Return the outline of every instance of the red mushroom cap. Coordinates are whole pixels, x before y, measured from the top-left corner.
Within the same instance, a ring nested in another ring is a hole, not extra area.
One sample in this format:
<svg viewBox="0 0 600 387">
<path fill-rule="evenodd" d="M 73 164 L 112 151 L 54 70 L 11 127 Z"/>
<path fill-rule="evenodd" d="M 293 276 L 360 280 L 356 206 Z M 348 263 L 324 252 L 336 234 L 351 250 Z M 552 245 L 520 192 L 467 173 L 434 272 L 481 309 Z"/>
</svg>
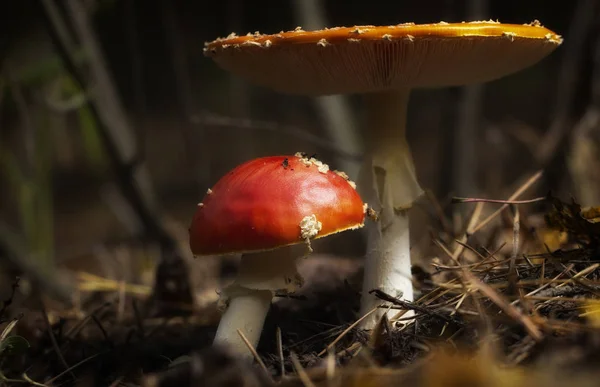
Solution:
<svg viewBox="0 0 600 387">
<path fill-rule="evenodd" d="M 195 214 L 189 231 L 191 251 L 196 255 L 212 255 L 263 251 L 303 242 L 309 238 L 314 239 L 363 226 L 366 207 L 352 183 L 345 174 L 328 170 L 328 166 L 313 158 L 308 158 L 298 154 L 293 156 L 276 156 L 259 158 L 243 163 L 226 174 L 207 193 Z"/>
</svg>

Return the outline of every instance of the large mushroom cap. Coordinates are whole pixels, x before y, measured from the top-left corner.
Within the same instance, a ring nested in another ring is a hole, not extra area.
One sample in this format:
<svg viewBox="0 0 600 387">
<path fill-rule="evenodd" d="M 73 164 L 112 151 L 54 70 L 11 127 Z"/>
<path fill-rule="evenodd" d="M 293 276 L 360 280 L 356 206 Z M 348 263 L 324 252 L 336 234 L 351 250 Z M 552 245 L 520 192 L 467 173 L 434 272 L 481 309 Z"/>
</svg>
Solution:
<svg viewBox="0 0 600 387">
<path fill-rule="evenodd" d="M 208 255 L 255 252 L 301 243 L 309 239 L 315 239 L 346 230 L 360 227 L 364 224 L 365 207 L 352 182 L 343 173 L 330 171 L 327 165 L 315 159 L 298 154 L 294 156 L 276 156 L 259 158 L 243 163 L 222 177 L 206 195 L 194 215 L 190 230 L 190 248 L 195 255 Z"/>
<path fill-rule="evenodd" d="M 524 25 L 506 24 L 487 21 L 481 22 L 425 24 L 417 25 L 410 23 L 391 26 L 368 26 L 342 27 L 313 31 L 294 30 L 271 35 L 251 34 L 244 36 L 231 35 L 206 44 L 205 53 L 223 68 L 256 84 L 289 94 L 321 95 L 370 92 L 403 87 L 435 87 L 465 85 L 493 80 L 531 66 L 552 52 L 563 41 L 560 36 L 536 22 Z"/>
</svg>

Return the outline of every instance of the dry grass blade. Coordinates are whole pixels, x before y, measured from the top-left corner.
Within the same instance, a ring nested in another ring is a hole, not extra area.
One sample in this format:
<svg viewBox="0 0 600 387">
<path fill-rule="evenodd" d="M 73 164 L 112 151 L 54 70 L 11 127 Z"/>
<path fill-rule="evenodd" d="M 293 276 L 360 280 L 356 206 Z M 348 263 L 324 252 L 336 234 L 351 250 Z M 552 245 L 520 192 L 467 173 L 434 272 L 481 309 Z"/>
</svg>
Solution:
<svg viewBox="0 0 600 387">
<path fill-rule="evenodd" d="M 490 203 L 505 204 L 509 205 L 520 204 L 529 204 L 543 201 L 547 200 L 547 197 L 539 197 L 531 199 L 519 200 L 506 200 L 492 199 L 478 198 L 474 198 L 452 197 L 452 203 L 475 203 L 479 202 Z"/>
<path fill-rule="evenodd" d="M 336 359 L 335 354 L 332 349 L 329 349 L 327 354 L 326 361 L 326 376 L 329 383 L 331 383 L 333 380 L 335 376 L 336 368 Z"/>
<path fill-rule="evenodd" d="M 354 342 L 347 348 L 345 348 L 341 350 L 336 353 L 336 357 L 343 357 L 341 356 L 354 357 L 362 348 L 362 344 L 359 342 Z"/>
<path fill-rule="evenodd" d="M 301 364 L 297 356 L 294 352 L 291 352 L 290 355 L 291 360 L 294 367 L 298 375 L 298 377 L 301 381 L 305 387 L 316 387 L 314 383 L 311 380 L 309 376 L 304 369 Z"/>
<path fill-rule="evenodd" d="M 585 286 L 586 284 L 579 279 L 582 279 L 589 274 L 595 271 L 600 265 L 599 263 L 595 263 L 576 273 L 567 281 L 562 283 L 556 287 L 559 288 L 566 285 L 570 282 L 578 282 Z M 571 271 L 573 267 L 572 267 L 566 271 Z"/>
<path fill-rule="evenodd" d="M 5 327 L 0 335 L 0 342 L 4 341 L 15 327 L 19 320 L 20 319 L 15 318 L 9 323 Z"/>
<path fill-rule="evenodd" d="M 360 322 L 373 313 L 379 308 L 379 305 L 368 312 L 349 326 L 332 342 L 324 349 L 318 354 L 319 357 L 324 355 L 328 350 L 333 348 L 340 340 L 354 328 L 360 324 Z"/>
<path fill-rule="evenodd" d="M 516 266 L 516 262 L 519 251 L 519 247 L 520 239 L 519 241 L 520 229 L 520 213 L 517 206 L 514 207 L 513 230 L 513 249 L 512 254 L 510 258 L 509 265 L 508 279 L 509 283 L 509 289 L 511 293 L 516 292 L 517 288 L 518 273 Z"/>
<path fill-rule="evenodd" d="M 464 289 L 464 285 L 453 285 L 457 280 L 453 279 L 445 284 L 437 284 L 437 288 L 422 296 L 417 302 L 425 305 L 429 305 L 441 297 L 450 293 L 454 289 Z M 504 245 L 503 243 L 496 251 L 488 253 L 488 257 L 473 265 L 446 266 L 456 270 L 463 270 L 469 268 L 475 269 L 489 262 L 489 260 L 494 258 L 497 253 Z M 434 243 L 451 258 L 454 255 L 438 240 L 434 240 Z M 465 248 L 470 248 L 467 244 L 455 241 L 460 244 Z M 474 224 L 474 216 L 470 223 Z M 499 261 L 495 261 L 491 263 L 496 263 Z"/>
<path fill-rule="evenodd" d="M 543 337 L 541 332 L 538 327 L 534 324 L 530 317 L 523 314 L 492 287 L 479 280 L 468 270 L 459 264 L 458 259 L 464 248 L 464 244 L 460 243 L 456 250 L 452 254 L 440 241 L 435 241 L 438 246 L 450 257 L 461 270 L 463 278 L 487 297 L 509 316 L 520 323 L 526 330 L 536 341 L 540 341 Z M 478 216 L 480 214 L 482 202 L 478 202 L 475 210 L 467 228 L 467 232 L 463 238 L 466 240 L 466 236 L 476 231 L 485 221 L 476 226 Z M 511 200 L 518 196 L 522 192 L 541 176 L 541 172 L 528 180 L 526 184 L 519 189 L 511 198 Z M 464 282 L 455 288 L 461 288 L 467 293 L 468 291 Z M 489 216 L 486 220 L 491 218 Z M 499 212 L 495 212 L 493 215 Z"/>
<path fill-rule="evenodd" d="M 383 343 L 387 340 L 390 329 L 389 325 L 389 321 L 386 314 L 383 314 L 375 326 L 371 331 L 368 340 L 368 347 L 371 351 L 375 351 L 382 347 Z M 332 349 L 328 349 L 328 361 L 332 351 Z"/>
<path fill-rule="evenodd" d="M 470 273 L 465 267 L 461 266 L 458 260 L 465 248 L 468 237 L 484 227 L 528 189 L 537 181 L 541 178 L 543 172 L 539 171 L 531 177 L 520 187 L 516 191 L 501 207 L 478 224 L 478 220 L 483 208 L 484 201 L 475 200 L 477 204 L 470 219 L 465 233 L 457 242 L 459 246 L 451 253 L 440 241 L 434 241 L 455 263 L 458 268 L 462 271 L 464 278 L 496 304 L 508 315 L 521 323 L 532 337 L 539 341 L 542 337 L 541 332 L 529 317 L 519 312 L 519 310 L 507 301 L 492 287 L 482 282 Z M 453 289 L 461 289 L 466 292 L 465 284 L 457 285 L 450 284 L 439 284 L 439 288 Z"/>
<path fill-rule="evenodd" d="M 63 335 L 63 339 L 65 339 L 65 343 L 68 343 L 71 338 L 82 330 L 86 323 L 91 320 L 91 316 L 96 314 L 112 304 L 111 302 L 105 302 L 94 309 L 90 312 L 84 317 L 82 318 L 67 331 Z"/>
<path fill-rule="evenodd" d="M 77 275 L 78 282 L 77 287 L 80 291 L 105 292 L 121 292 L 125 294 L 133 294 L 139 296 L 147 296 L 151 293 L 152 289 L 151 287 L 146 285 L 128 284 L 123 281 L 119 281 L 98 276 L 87 272 L 79 271 Z"/>
<path fill-rule="evenodd" d="M 99 356 L 103 355 L 109 352 L 110 351 L 106 351 L 104 352 L 95 354 L 86 358 L 75 364 L 73 366 L 59 374 L 50 379 L 46 382 L 46 385 L 52 385 L 53 382 L 57 380 L 63 376 L 67 373 L 71 373 L 73 370 L 82 365 L 94 359 Z"/>
<path fill-rule="evenodd" d="M 66 371 L 70 373 L 73 380 L 76 380 L 76 375 L 70 370 L 72 369 L 68 364 L 62 353 L 55 336 L 47 313 L 46 308 L 43 302 L 40 297 L 39 302 L 40 308 L 42 312 L 45 325 L 47 331 L 51 341 L 52 346 L 59 360 L 64 367 Z"/>
<path fill-rule="evenodd" d="M 40 387 L 49 387 L 45 384 L 44 384 L 37 382 L 33 380 L 25 373 L 24 372 L 21 376 L 23 380 L 32 385 Z"/>
<path fill-rule="evenodd" d="M 407 310 L 412 310 L 421 314 L 426 315 L 434 316 L 438 318 L 447 322 L 453 322 L 452 319 L 444 315 L 428 309 L 413 302 L 408 302 L 392 296 L 378 289 L 375 289 L 369 292 L 374 295 L 383 301 L 388 302 L 396 307 L 402 308 L 404 313 Z M 378 328 L 382 323 L 388 324 L 387 319 L 383 321 L 381 319 L 373 330 Z"/>
<path fill-rule="evenodd" d="M 515 200 L 526 191 L 543 176 L 543 171 L 538 171 L 523 184 L 514 194 L 509 197 L 508 201 L 513 201 Z M 507 208 L 508 208 L 509 204 L 503 204 L 500 208 L 490 215 L 475 227 L 474 228 L 471 233 L 472 234 L 478 231 L 484 227 L 499 214 Z"/>
<path fill-rule="evenodd" d="M 549 280 L 538 279 L 526 280 L 520 280 L 518 285 L 525 286 L 537 286 L 541 284 L 547 285 L 552 284 L 569 284 L 573 282 L 573 278 L 567 278 L 569 279 Z M 463 289 L 463 286 L 450 281 L 447 283 L 441 283 L 437 285 L 439 288 L 449 290 L 456 290 Z M 509 284 L 505 282 L 496 282 L 498 283 L 487 284 L 488 287 L 495 289 L 505 289 L 509 287 Z M 574 279 L 577 281 L 582 281 L 582 279 Z"/>
<path fill-rule="evenodd" d="M 272 379 L 270 374 L 265 364 L 262 359 L 258 354 L 254 347 L 253 347 L 240 329 L 237 329 L 237 332 L 242 340 L 243 340 L 248 349 L 252 354 L 255 359 L 267 377 L 267 378 Z"/>
<path fill-rule="evenodd" d="M 278 354 L 280 363 L 280 370 L 281 378 L 285 378 L 285 368 L 283 350 L 282 338 L 282 334 L 281 330 L 278 326 L 276 329 L 276 342 L 278 350 Z"/>
<path fill-rule="evenodd" d="M 469 236 L 473 234 L 476 227 L 477 222 L 483 210 L 483 203 L 479 201 L 476 206 L 471 217 L 465 233 L 458 241 L 459 246 L 455 250 L 451 255 L 452 260 L 457 261 L 460 256 L 464 251 L 465 247 L 464 246 L 466 243 Z"/>
<path fill-rule="evenodd" d="M 540 342 L 543 337 L 542 333 L 539 329 L 533 322 L 530 317 L 523 314 L 513 305 L 508 302 L 503 296 L 494 289 L 481 281 L 465 270 L 463 273 L 468 281 L 476 288 L 498 306 L 505 313 L 520 323 L 524 327 L 531 337 Z"/>
</svg>

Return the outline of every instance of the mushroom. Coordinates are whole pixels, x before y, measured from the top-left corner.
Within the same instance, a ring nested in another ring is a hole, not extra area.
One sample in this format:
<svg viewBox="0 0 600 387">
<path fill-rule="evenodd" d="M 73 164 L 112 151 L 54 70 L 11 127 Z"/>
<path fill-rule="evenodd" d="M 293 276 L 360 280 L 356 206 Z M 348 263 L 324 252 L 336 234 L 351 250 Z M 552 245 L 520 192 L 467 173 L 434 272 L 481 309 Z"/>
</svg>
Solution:
<svg viewBox="0 0 600 387">
<path fill-rule="evenodd" d="M 253 347 L 257 346 L 265 319 L 275 291 L 293 292 L 304 282 L 298 273 L 292 247 L 306 242 L 310 250 L 310 241 L 347 230 L 363 227 L 367 208 L 355 188 L 355 184 L 342 172 L 331 171 L 328 165 L 298 152 L 295 156 L 277 156 L 263 157 L 248 161 L 236 167 L 224 176 L 209 190 L 196 210 L 189 232 L 191 250 L 195 256 L 205 256 L 231 254 L 242 254 L 237 277 L 233 283 L 222 290 L 220 302 L 227 306 L 218 327 L 214 343 L 228 346 L 241 357 L 250 357 L 251 353 L 236 330 L 241 331 Z"/>
<path fill-rule="evenodd" d="M 410 23 L 387 26 L 371 26 L 339 27 L 315 31 L 297 30 L 270 35 L 253 34 L 218 39 L 205 45 L 204 53 L 223 68 L 254 83 L 284 93 L 313 96 L 358 93 L 363 94 L 367 121 L 367 145 L 358 183 L 358 189 L 364 199 L 380 212 L 380 221 L 367 226 L 368 242 L 360 313 L 365 314 L 381 302 L 368 292 L 375 288 L 408 301 L 413 301 L 410 255 L 408 211 L 423 192 L 417 179 L 412 157 L 405 135 L 407 109 L 410 91 L 415 88 L 458 86 L 494 80 L 531 66 L 549 54 L 561 44 L 562 38 L 536 21 L 530 24 L 518 25 L 487 21 L 414 25 Z M 363 320 L 362 327 L 367 330 L 373 327 L 385 311 L 381 309 Z"/>
</svg>

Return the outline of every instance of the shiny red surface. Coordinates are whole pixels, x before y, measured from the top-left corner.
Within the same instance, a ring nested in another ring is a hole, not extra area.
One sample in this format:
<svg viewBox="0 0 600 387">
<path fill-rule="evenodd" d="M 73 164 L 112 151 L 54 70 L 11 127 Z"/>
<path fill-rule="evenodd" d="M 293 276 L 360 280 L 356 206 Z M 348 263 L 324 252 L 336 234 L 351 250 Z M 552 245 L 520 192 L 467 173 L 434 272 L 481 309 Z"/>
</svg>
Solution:
<svg viewBox="0 0 600 387">
<path fill-rule="evenodd" d="M 363 201 L 347 180 L 332 171 L 320 172 L 315 164 L 307 166 L 297 156 L 273 156 L 255 159 L 240 165 L 226 174 L 211 188 L 212 192 L 205 195 L 193 218 L 190 230 L 190 248 L 195 255 L 209 255 L 264 250 L 300 242 L 300 223 L 303 218 L 314 214 L 322 224 L 322 228 L 316 238 L 351 228 L 361 226 L 364 221 Z"/>
</svg>

